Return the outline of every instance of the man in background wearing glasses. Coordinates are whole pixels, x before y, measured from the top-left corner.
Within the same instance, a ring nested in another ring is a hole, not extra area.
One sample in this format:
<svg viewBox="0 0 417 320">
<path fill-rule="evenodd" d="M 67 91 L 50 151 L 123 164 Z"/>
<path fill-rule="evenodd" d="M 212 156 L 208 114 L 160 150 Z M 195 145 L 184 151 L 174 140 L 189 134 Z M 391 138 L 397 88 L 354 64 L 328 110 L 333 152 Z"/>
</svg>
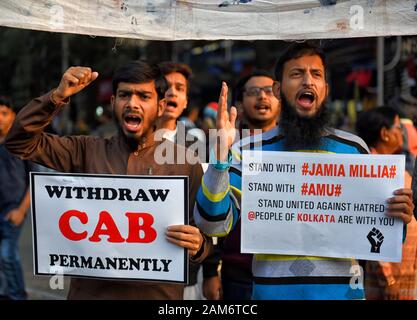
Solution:
<svg viewBox="0 0 417 320">
<path fill-rule="evenodd" d="M 238 222 L 236 227 L 224 238 L 219 238 L 220 242 L 210 257 L 203 262 L 203 272 L 204 276 L 203 287 L 203 292 L 206 298 L 210 300 L 217 300 L 221 298 L 225 300 L 247 300 L 251 299 L 252 289 L 252 272 L 251 268 L 252 260 L 252 254 L 244 254 L 240 253 L 240 232 L 241 234 L 240 222 Z M 273 136 L 278 133 L 276 127 L 280 113 L 281 107 L 280 102 L 275 96 L 272 88 L 274 81 L 272 75 L 265 71 L 257 70 L 241 78 L 237 83 L 234 92 L 234 97 L 235 105 L 238 110 L 239 130 L 250 130 L 250 135 L 256 134 L 254 130 L 265 132 Z M 243 138 L 239 143 L 240 146 L 247 144 L 248 138 Z M 218 274 L 220 260 L 222 261 L 221 266 L 221 280 Z M 246 137 L 247 133 L 240 132 L 240 137 Z"/>
</svg>

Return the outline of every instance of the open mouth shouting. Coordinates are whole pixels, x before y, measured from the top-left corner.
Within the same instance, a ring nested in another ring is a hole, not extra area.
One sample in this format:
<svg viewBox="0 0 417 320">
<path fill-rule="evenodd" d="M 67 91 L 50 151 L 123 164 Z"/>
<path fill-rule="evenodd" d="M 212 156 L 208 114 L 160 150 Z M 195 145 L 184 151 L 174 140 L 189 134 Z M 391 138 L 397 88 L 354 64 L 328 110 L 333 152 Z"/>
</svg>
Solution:
<svg viewBox="0 0 417 320">
<path fill-rule="evenodd" d="M 166 104 L 166 110 L 175 110 L 177 107 L 177 102 L 173 101 L 167 101 Z"/>
<path fill-rule="evenodd" d="M 132 132 L 137 132 L 139 129 L 142 119 L 140 115 L 138 114 L 132 113 L 128 113 L 123 116 L 124 123 L 123 124 L 127 131 Z"/>
<path fill-rule="evenodd" d="M 268 104 L 263 103 L 255 105 L 255 109 L 258 113 L 263 114 L 271 110 L 271 106 Z"/>
<path fill-rule="evenodd" d="M 307 111 L 312 109 L 316 100 L 316 95 L 313 91 L 309 90 L 304 90 L 300 92 L 299 92 L 296 100 L 299 106 L 303 109 Z"/>
</svg>

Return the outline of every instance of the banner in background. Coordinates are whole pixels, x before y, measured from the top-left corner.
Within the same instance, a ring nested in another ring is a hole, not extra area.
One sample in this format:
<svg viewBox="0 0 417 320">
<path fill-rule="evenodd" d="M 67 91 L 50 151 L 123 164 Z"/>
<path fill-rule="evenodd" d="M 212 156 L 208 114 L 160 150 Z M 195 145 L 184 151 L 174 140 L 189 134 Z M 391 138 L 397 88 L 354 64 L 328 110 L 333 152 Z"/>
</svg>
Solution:
<svg viewBox="0 0 417 320">
<path fill-rule="evenodd" d="M 279 39 L 283 40 L 331 38 L 345 38 L 375 36 L 408 35 L 416 34 L 417 16 L 417 5 L 415 1 L 400 0 L 396 1 L 374 0 L 269 0 L 265 1 L 249 0 L 95 0 L 84 1 L 80 0 L 69 1 L 64 0 L 1 0 L 0 5 L 0 25 L 18 28 L 99 36 L 131 38 L 154 40 L 173 40 L 192 39 L 213 40 L 217 39 L 256 40 Z"/>
</svg>

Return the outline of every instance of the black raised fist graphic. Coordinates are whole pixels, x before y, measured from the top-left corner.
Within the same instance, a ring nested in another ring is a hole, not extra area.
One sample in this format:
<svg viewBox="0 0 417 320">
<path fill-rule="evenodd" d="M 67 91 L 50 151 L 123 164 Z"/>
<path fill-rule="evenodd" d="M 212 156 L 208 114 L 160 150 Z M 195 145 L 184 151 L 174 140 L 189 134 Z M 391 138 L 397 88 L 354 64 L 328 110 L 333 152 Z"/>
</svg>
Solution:
<svg viewBox="0 0 417 320">
<path fill-rule="evenodd" d="M 374 253 L 380 253 L 380 248 L 383 242 L 384 238 L 383 234 L 377 229 L 375 227 L 368 233 L 367 238 L 371 244 L 371 252 Z"/>
</svg>

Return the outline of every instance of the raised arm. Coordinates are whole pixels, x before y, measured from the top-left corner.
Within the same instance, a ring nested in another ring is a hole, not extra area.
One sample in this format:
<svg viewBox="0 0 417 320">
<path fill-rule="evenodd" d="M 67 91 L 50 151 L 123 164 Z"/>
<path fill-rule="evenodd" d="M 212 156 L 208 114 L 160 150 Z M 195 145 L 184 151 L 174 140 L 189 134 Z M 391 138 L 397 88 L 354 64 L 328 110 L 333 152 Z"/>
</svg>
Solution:
<svg viewBox="0 0 417 320">
<path fill-rule="evenodd" d="M 75 150 L 82 151 L 84 146 L 82 138 L 68 137 L 59 137 L 55 135 L 44 133 L 44 130 L 51 122 L 68 101 L 69 97 L 80 91 L 98 77 L 97 72 L 92 72 L 90 68 L 82 67 L 71 67 L 64 74 L 58 87 L 50 92 L 40 97 L 34 99 L 19 112 L 6 138 L 5 143 L 9 151 L 23 159 L 29 159 L 59 171 L 76 171 L 81 166 L 82 160 L 82 152 L 74 152 Z"/>
<path fill-rule="evenodd" d="M 219 107 L 216 124 L 217 128 L 217 139 L 216 144 L 210 158 L 210 164 L 202 179 L 201 186 L 197 194 L 196 203 L 194 214 L 196 223 L 205 234 L 212 236 L 224 236 L 229 233 L 237 219 L 239 204 L 235 196 L 231 191 L 232 187 L 239 192 L 240 188 L 240 181 L 233 186 L 230 183 L 229 170 L 231 163 L 230 150 L 236 135 L 235 123 L 237 115 L 236 108 L 232 107 L 229 114 L 227 110 L 227 99 L 228 89 L 226 83 L 223 82 L 219 100 Z"/>
</svg>

